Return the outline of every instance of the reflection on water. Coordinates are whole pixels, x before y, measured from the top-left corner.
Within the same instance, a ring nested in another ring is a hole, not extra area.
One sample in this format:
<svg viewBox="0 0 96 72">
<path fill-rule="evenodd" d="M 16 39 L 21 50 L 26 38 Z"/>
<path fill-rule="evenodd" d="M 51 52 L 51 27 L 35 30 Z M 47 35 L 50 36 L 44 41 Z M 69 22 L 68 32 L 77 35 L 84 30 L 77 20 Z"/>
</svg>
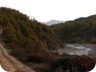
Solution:
<svg viewBox="0 0 96 72">
<path fill-rule="evenodd" d="M 92 54 L 96 55 L 96 45 L 94 44 L 66 44 L 64 48 L 63 49 L 59 49 L 58 51 L 61 56 L 63 53 L 67 53 L 73 55 L 90 55 L 88 54 L 92 55 Z"/>
</svg>

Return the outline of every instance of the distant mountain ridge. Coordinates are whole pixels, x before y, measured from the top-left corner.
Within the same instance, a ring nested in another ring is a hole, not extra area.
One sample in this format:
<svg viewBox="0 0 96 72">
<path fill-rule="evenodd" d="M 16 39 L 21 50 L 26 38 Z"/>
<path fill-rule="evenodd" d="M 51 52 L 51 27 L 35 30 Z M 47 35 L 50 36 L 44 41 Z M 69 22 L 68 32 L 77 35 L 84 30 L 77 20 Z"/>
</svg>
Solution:
<svg viewBox="0 0 96 72">
<path fill-rule="evenodd" d="M 50 20 L 46 22 L 45 23 L 45 24 L 49 25 L 61 23 L 64 21 L 57 20 L 53 19 L 55 20 Z"/>
</svg>

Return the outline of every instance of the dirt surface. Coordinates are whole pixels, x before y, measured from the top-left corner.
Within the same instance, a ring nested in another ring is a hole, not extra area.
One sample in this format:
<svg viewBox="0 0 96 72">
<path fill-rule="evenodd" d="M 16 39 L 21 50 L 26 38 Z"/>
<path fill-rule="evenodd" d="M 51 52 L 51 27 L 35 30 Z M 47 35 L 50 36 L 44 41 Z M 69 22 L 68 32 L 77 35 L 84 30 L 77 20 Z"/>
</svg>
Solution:
<svg viewBox="0 0 96 72">
<path fill-rule="evenodd" d="M 9 72 L 37 72 L 33 70 L 24 64 L 19 61 L 15 58 L 13 56 L 9 55 L 8 51 L 5 49 L 1 42 L 0 43 L 0 63 L 4 70 L 8 71 Z"/>
</svg>

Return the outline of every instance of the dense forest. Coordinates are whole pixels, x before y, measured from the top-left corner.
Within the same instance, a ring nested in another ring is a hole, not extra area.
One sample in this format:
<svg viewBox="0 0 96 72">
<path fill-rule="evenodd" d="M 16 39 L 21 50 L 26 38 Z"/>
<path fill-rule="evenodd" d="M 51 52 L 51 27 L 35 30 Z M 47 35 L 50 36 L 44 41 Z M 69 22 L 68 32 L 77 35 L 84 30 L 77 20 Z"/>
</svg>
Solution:
<svg viewBox="0 0 96 72">
<path fill-rule="evenodd" d="M 93 16 L 91 17 L 78 19 L 74 21 L 70 21 L 56 25 L 51 26 L 51 27 L 41 23 L 34 19 L 30 19 L 27 15 L 23 14 L 17 10 L 12 9 L 3 7 L 1 7 L 0 10 L 0 28 L 1 32 L 0 38 L 6 45 L 6 47 L 10 54 L 17 58 L 19 60 L 23 62 L 33 68 L 38 72 L 86 72 L 92 69 L 94 66 L 95 65 L 94 60 L 87 56 L 76 56 L 72 55 L 64 54 L 62 56 L 57 53 L 51 53 L 46 50 L 52 50 L 62 48 L 64 47 L 62 41 L 67 42 L 73 42 L 78 41 L 79 43 L 79 39 L 83 38 L 82 39 L 83 42 L 90 42 L 90 41 L 94 43 L 95 36 L 95 16 Z M 92 21 L 91 19 L 92 17 Z M 87 39 L 86 37 L 87 35 Z M 93 42 L 92 40 L 93 38 Z M 80 41 L 81 43 L 81 40 Z"/>
<path fill-rule="evenodd" d="M 66 22 L 54 25 L 51 26 L 51 27 L 56 33 L 60 40 L 61 39 L 63 42 L 68 43 L 96 43 L 96 15 L 91 15 L 93 16 L 85 17 L 86 18 L 83 17 L 76 19 L 72 21 L 66 21 Z"/>
<path fill-rule="evenodd" d="M 5 43 L 7 43 L 7 45 L 11 48 L 14 55 L 19 57 L 21 58 L 25 58 L 23 57 L 27 58 L 27 57 L 29 58 L 33 56 L 37 56 L 35 55 L 39 56 L 46 55 L 42 53 L 44 53 L 46 49 L 53 50 L 51 49 L 56 49 L 62 47 L 63 45 L 60 41 L 56 36 L 54 32 L 46 25 L 42 24 L 37 21 L 33 19 L 31 19 L 33 20 L 29 19 L 29 17 L 24 14 L 23 14 L 16 10 L 8 8 L 0 8 L 0 24 L 2 29 L 3 27 L 3 30 L 2 37 Z"/>
</svg>

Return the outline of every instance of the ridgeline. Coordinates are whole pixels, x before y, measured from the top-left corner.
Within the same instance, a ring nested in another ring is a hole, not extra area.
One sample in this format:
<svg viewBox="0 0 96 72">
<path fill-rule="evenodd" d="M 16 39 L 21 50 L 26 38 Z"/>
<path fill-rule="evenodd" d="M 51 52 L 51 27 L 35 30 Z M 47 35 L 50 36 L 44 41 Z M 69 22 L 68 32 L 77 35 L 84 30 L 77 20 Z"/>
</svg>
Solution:
<svg viewBox="0 0 96 72">
<path fill-rule="evenodd" d="M 51 28 L 55 31 L 58 36 L 59 40 L 60 38 L 62 42 L 69 43 L 96 43 L 96 15 L 94 15 L 84 18 L 83 17 L 81 18 L 76 19 L 72 21 L 66 21 L 66 22 L 54 25 L 51 26 Z"/>
<path fill-rule="evenodd" d="M 46 53 L 45 50 L 50 49 L 48 50 L 53 49 L 57 49 L 63 46 L 59 39 L 57 38 L 55 34 L 49 27 L 49 26 L 42 24 L 37 21 L 33 19 L 31 19 L 26 15 L 21 13 L 17 10 L 12 9 L 8 8 L 1 7 L 0 10 L 0 24 L 2 31 L 3 29 L 2 36 L 3 40 L 12 51 L 12 55 L 14 55 L 20 58 L 20 59 L 29 58 L 35 56 L 42 56 L 46 55 L 43 53 Z"/>
</svg>

